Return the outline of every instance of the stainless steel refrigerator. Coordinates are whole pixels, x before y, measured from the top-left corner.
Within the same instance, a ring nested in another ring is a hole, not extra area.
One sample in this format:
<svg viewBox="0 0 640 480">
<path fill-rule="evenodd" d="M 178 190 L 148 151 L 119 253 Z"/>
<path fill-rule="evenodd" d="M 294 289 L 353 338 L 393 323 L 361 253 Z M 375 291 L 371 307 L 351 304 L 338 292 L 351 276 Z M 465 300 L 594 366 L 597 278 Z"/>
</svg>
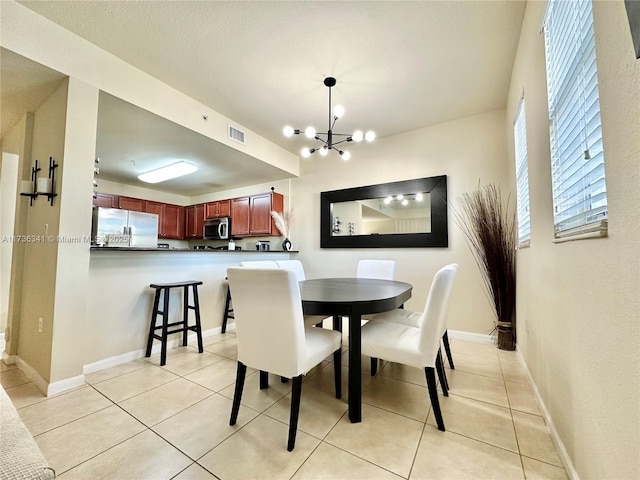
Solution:
<svg viewBox="0 0 640 480">
<path fill-rule="evenodd" d="M 92 239 L 95 244 L 102 246 L 139 247 L 157 247 L 158 227 L 158 215 L 154 214 L 118 209 L 98 207 L 94 207 L 93 211 L 92 232 Z"/>
</svg>

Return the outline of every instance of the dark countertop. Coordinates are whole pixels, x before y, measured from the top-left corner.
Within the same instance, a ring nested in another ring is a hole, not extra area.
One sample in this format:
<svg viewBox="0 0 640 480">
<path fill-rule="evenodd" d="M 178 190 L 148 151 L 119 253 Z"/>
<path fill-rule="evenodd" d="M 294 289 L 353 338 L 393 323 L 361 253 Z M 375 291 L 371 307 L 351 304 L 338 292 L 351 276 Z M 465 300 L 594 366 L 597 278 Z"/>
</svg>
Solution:
<svg viewBox="0 0 640 480">
<path fill-rule="evenodd" d="M 187 252 L 202 253 L 264 253 L 298 253 L 298 251 L 270 250 L 265 251 L 253 250 L 235 250 L 235 251 L 212 249 L 204 249 L 200 250 L 184 248 L 163 248 L 141 247 L 105 247 L 91 246 L 90 251 L 97 251 L 122 252 L 124 251 L 141 252 L 178 252 L 183 253 Z"/>
</svg>

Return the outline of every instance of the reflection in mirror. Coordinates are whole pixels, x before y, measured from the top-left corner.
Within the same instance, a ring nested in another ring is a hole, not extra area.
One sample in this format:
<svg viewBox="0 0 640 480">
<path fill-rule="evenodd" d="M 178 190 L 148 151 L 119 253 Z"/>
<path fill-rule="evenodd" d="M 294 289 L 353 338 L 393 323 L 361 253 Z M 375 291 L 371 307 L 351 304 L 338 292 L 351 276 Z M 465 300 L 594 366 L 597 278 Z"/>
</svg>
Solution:
<svg viewBox="0 0 640 480">
<path fill-rule="evenodd" d="M 332 220 L 332 236 L 375 235 L 401 233 L 431 233 L 431 218 L 430 193 L 417 192 L 409 194 L 401 194 L 382 198 L 343 202 L 338 202 L 331 204 Z"/>
<path fill-rule="evenodd" d="M 447 206 L 447 180 L 445 175 L 325 192 L 321 193 L 321 248 L 366 247 L 382 247 L 386 248 L 407 247 L 448 247 Z"/>
</svg>

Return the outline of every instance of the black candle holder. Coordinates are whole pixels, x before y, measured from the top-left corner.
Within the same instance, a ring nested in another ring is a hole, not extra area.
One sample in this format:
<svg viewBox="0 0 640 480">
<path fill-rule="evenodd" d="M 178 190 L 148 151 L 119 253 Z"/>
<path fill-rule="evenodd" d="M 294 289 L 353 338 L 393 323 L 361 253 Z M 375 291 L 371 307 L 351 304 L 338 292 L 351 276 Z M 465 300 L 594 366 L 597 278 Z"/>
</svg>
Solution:
<svg viewBox="0 0 640 480">
<path fill-rule="evenodd" d="M 21 196 L 26 196 L 30 198 L 30 206 L 33 206 L 33 200 L 40 195 L 46 196 L 49 200 L 51 206 L 53 206 L 53 200 L 57 195 L 55 192 L 55 174 L 56 170 L 59 165 L 51 156 L 49 159 L 48 178 L 51 179 L 51 192 L 37 193 L 37 185 L 38 173 L 43 169 L 39 166 L 39 162 L 36 158 L 34 167 L 32 167 L 31 177 L 31 181 L 33 185 L 31 193 L 20 193 Z"/>
<path fill-rule="evenodd" d="M 42 170 L 38 165 L 38 161 L 36 158 L 34 167 L 32 167 L 31 177 L 31 181 L 33 185 L 30 193 L 20 193 L 21 196 L 26 196 L 30 197 L 30 206 L 33 206 L 33 200 L 38 197 L 37 188 L 37 173 Z"/>
</svg>

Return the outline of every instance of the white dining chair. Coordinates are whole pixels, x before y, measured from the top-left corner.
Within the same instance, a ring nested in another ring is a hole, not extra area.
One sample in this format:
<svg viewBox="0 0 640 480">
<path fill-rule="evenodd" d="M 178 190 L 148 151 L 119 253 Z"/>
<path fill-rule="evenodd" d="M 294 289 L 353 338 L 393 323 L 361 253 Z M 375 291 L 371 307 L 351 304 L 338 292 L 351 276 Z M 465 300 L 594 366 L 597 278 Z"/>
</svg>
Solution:
<svg viewBox="0 0 640 480">
<path fill-rule="evenodd" d="M 275 269 L 279 268 L 277 262 L 270 260 L 265 260 L 261 261 L 242 261 L 239 263 L 240 267 L 246 268 L 259 269 L 257 268 L 264 269 Z"/>
<path fill-rule="evenodd" d="M 380 319 L 394 322 L 410 326 L 417 327 L 419 319 L 421 318 L 422 312 L 414 312 L 406 310 L 399 312 L 394 312 L 393 315 L 379 314 L 368 316 L 368 320 L 373 320 Z M 445 322 L 444 330 L 442 336 L 442 340 L 450 369 L 455 369 L 451 350 L 448 337 L 448 330 Z M 454 265 L 458 264 L 451 264 Z"/>
<path fill-rule="evenodd" d="M 235 425 L 239 411 L 247 367 L 267 372 L 293 379 L 288 441 L 287 450 L 292 451 L 295 445 L 303 375 L 333 353 L 335 390 L 336 398 L 341 398 L 341 333 L 333 330 L 305 327 L 303 323 L 302 303 L 298 281 L 294 272 L 282 269 L 254 269 L 234 266 L 226 271 L 233 292 L 238 353 L 236 382 L 230 421 L 230 425 Z"/>
<path fill-rule="evenodd" d="M 424 310 L 417 320 L 417 326 L 406 325 L 393 319 L 410 317 L 405 310 L 397 309 L 378 315 L 375 321 L 371 321 L 362 327 L 361 338 L 361 353 L 375 359 L 382 359 L 424 369 L 428 389 L 435 418 L 439 430 L 445 431 L 444 424 L 439 404 L 435 378 L 435 371 L 439 362 L 442 367 L 442 362 L 439 356 L 442 333 L 445 328 L 449 302 L 458 267 L 455 263 L 441 268 L 434 277 Z"/>
<path fill-rule="evenodd" d="M 299 282 L 306 280 L 306 276 L 304 270 L 303 264 L 298 260 L 277 260 L 276 263 L 278 267 L 294 272 Z M 310 327 L 314 326 L 318 327 L 322 327 L 323 321 L 328 317 L 320 315 L 304 315 L 304 320 L 305 326 Z"/>
<path fill-rule="evenodd" d="M 365 259 L 359 261 L 357 265 L 356 276 L 359 278 L 370 278 L 388 280 L 395 280 L 395 271 L 396 265 L 395 261 L 389 260 L 375 260 Z"/>
</svg>

